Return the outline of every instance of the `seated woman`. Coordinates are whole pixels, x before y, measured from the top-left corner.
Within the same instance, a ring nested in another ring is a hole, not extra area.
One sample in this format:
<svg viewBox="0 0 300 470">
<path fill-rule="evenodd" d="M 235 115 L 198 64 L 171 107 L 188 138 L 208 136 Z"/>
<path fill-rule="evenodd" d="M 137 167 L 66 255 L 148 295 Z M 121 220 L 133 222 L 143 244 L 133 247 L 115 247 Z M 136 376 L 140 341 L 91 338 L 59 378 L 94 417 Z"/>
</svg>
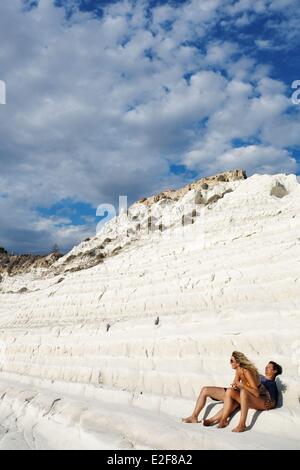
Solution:
<svg viewBox="0 0 300 470">
<path fill-rule="evenodd" d="M 247 390 L 247 383 L 245 387 L 243 383 L 239 384 L 235 383 L 233 388 L 228 389 L 228 396 L 224 398 L 227 401 L 228 409 L 226 414 L 225 407 L 225 403 L 223 409 L 219 411 L 216 415 L 209 419 L 204 420 L 203 423 L 206 427 L 215 424 L 220 423 L 218 427 L 223 427 L 227 425 L 230 414 L 241 405 L 241 415 L 239 425 L 232 430 L 235 432 L 242 432 L 246 430 L 246 420 L 249 407 L 250 408 L 263 411 L 272 409 L 277 406 L 278 398 L 278 391 L 275 378 L 282 373 L 282 367 L 274 361 L 269 361 L 265 368 L 265 376 L 260 376 L 260 383 L 258 386 L 259 395 L 257 398 L 257 393 L 254 394 Z M 232 411 L 230 411 L 230 406 L 232 407 Z M 244 371 L 246 376 L 248 373 Z"/>
</svg>

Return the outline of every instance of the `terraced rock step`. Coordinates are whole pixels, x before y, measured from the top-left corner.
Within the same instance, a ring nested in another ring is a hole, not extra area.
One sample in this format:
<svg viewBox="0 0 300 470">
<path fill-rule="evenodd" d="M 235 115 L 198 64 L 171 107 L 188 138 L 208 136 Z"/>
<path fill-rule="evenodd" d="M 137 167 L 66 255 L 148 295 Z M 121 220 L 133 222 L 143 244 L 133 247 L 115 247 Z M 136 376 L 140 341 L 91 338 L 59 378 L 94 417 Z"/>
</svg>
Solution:
<svg viewBox="0 0 300 470">
<path fill-rule="evenodd" d="M 55 449 L 128 449 L 203 449 L 207 448 L 216 449 L 228 448 L 247 449 L 257 449 L 280 448 L 291 449 L 300 448 L 299 443 L 296 439 L 289 439 L 282 445 L 284 437 L 289 429 L 290 421 L 287 413 L 276 411 L 277 417 L 281 424 L 281 435 L 271 437 L 266 431 L 255 430 L 242 436 L 231 433 L 229 428 L 219 430 L 211 428 L 205 428 L 200 424 L 192 425 L 181 423 L 179 419 L 172 418 L 162 413 L 154 414 L 150 411 L 133 406 L 101 400 L 73 397 L 65 393 L 57 393 L 36 387 L 22 386 L 15 382 L 7 381 L 0 381 L 0 393 L 2 397 L 0 408 L 0 417 L 3 427 L 23 437 L 23 444 L 32 449 L 46 448 Z M 258 421 L 262 418 L 271 428 L 275 411 L 264 412 L 264 417 L 252 416 L 252 421 Z M 0 448 L 6 445 L 5 439 L 0 433 Z M 230 429 L 236 424 L 236 416 L 230 424 Z M 300 432 L 296 426 L 295 433 Z M 11 422 L 15 422 L 13 428 Z"/>
</svg>

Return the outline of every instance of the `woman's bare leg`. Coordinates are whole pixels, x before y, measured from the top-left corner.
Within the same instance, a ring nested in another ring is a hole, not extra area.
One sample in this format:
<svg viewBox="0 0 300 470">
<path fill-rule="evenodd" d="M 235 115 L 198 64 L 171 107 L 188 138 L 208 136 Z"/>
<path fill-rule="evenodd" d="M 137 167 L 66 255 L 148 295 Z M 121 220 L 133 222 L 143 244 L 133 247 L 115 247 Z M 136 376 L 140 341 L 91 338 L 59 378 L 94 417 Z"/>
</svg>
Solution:
<svg viewBox="0 0 300 470">
<path fill-rule="evenodd" d="M 217 400 L 224 401 L 225 396 L 225 392 L 224 388 L 220 387 L 203 387 L 199 395 L 193 412 L 190 416 L 186 418 L 182 418 L 182 421 L 186 423 L 198 423 L 202 420 L 198 421 L 198 417 L 200 413 L 204 407 L 206 403 L 206 398 L 210 397 Z"/>
<path fill-rule="evenodd" d="M 256 410 L 261 410 L 261 411 L 265 410 L 265 402 L 263 398 L 256 397 L 243 388 L 240 393 L 240 398 L 241 414 L 239 424 L 231 431 L 236 432 L 244 432 L 246 429 L 246 421 L 249 408 L 252 408 Z"/>
<path fill-rule="evenodd" d="M 206 419 L 203 420 L 203 425 L 206 426 L 210 426 L 219 423 L 222 417 L 224 406 L 220 411 L 210 418 Z M 239 403 L 235 402 L 232 403 L 232 408 L 229 416 L 239 407 Z"/>
<path fill-rule="evenodd" d="M 232 411 L 234 403 L 239 403 L 240 401 L 240 392 L 236 391 L 232 389 L 227 389 L 225 396 L 223 411 L 222 416 L 219 423 L 218 428 L 223 428 L 227 426 L 228 424 L 228 419 Z"/>
</svg>

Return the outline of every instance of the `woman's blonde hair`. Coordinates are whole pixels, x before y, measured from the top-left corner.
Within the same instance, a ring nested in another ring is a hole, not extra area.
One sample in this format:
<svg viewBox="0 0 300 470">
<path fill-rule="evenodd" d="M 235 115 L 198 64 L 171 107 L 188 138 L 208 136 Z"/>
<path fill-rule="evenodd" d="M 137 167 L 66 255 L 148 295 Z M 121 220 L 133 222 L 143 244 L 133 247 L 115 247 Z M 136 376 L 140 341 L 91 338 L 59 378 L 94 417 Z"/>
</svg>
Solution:
<svg viewBox="0 0 300 470">
<path fill-rule="evenodd" d="M 232 354 L 232 355 L 236 361 L 240 366 L 241 367 L 248 370 L 254 374 L 254 376 L 258 377 L 259 379 L 259 374 L 258 370 L 252 362 L 242 353 L 238 351 L 234 351 Z"/>
</svg>

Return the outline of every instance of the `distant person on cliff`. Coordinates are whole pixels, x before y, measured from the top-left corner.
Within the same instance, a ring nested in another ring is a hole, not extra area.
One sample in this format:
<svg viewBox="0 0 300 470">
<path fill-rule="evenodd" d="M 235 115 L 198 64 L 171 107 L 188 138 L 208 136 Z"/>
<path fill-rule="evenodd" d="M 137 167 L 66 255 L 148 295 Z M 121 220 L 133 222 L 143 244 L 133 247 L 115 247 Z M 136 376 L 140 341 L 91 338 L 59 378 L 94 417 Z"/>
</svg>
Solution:
<svg viewBox="0 0 300 470">
<path fill-rule="evenodd" d="M 228 419 L 235 409 L 241 406 L 241 417 L 239 425 L 232 431 L 239 432 L 246 430 L 246 425 L 245 425 L 248 409 L 252 408 L 261 410 L 270 409 L 276 406 L 278 395 L 275 378 L 282 371 L 280 366 L 272 361 L 266 366 L 266 376 L 261 380 L 259 373 L 253 363 L 241 352 L 233 351 L 230 361 L 231 366 L 236 372 L 234 380 L 230 388 L 220 387 L 203 387 L 197 400 L 195 408 L 191 416 L 181 419 L 186 423 L 199 423 L 198 418 L 199 414 L 206 404 L 206 399 L 209 397 L 217 401 L 224 401 L 224 408 L 216 415 L 213 418 L 204 420 L 203 424 L 207 426 L 219 423 L 218 427 L 221 428 L 228 426 Z"/>
</svg>

